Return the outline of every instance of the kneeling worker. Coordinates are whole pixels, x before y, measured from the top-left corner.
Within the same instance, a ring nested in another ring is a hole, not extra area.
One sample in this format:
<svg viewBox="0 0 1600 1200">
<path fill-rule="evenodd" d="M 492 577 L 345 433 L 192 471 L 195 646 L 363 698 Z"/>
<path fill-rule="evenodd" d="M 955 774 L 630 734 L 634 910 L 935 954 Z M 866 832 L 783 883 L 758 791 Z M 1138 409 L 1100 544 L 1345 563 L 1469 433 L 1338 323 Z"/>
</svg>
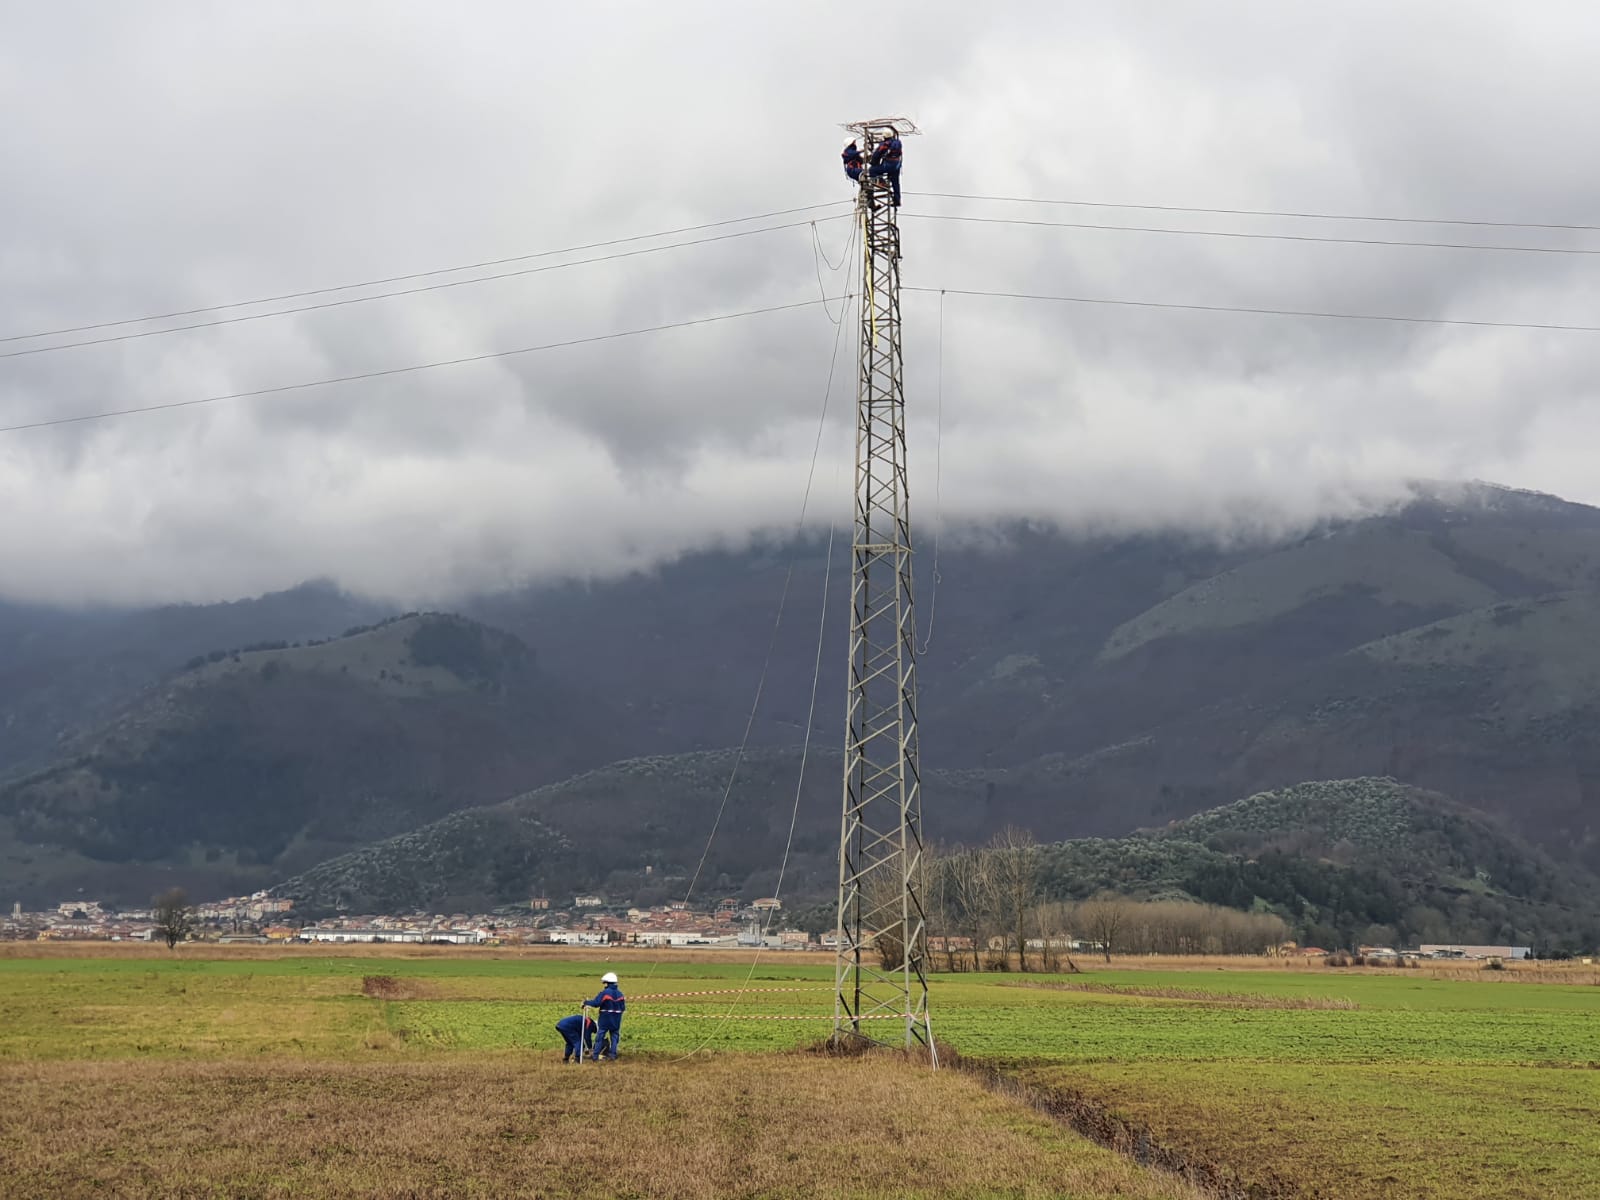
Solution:
<svg viewBox="0 0 1600 1200">
<path fill-rule="evenodd" d="M 598 1009 L 598 1038 L 595 1044 L 593 1057 L 597 1061 L 603 1056 L 616 1060 L 622 1016 L 625 1010 L 625 1000 L 615 972 L 607 972 L 602 977 L 602 990 L 591 1000 L 585 1002 L 585 1006 Z M 606 1047 L 609 1039 L 609 1053 Z"/>
<path fill-rule="evenodd" d="M 564 1040 L 565 1046 L 563 1057 L 564 1063 L 576 1058 L 580 1063 L 583 1059 L 586 1050 L 592 1052 L 596 1030 L 596 1022 L 585 1013 L 570 1015 L 557 1022 L 555 1028 Z"/>
</svg>

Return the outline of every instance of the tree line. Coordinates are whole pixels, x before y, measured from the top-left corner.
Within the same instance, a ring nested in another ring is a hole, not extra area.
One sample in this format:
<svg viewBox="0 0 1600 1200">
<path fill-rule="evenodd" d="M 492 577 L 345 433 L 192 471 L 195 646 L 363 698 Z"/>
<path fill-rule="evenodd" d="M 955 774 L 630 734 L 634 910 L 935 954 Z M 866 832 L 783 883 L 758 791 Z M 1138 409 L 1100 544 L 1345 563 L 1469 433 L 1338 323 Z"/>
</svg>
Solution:
<svg viewBox="0 0 1600 1200">
<path fill-rule="evenodd" d="M 1109 961 L 1111 954 L 1254 954 L 1272 951 L 1290 937 L 1287 922 L 1273 913 L 1243 911 L 1187 899 L 1138 900 L 1103 891 L 1084 899 L 1063 899 L 1048 895 L 1041 848 L 1029 832 L 1008 826 L 984 846 L 934 849 L 925 854 L 922 895 L 927 919 L 930 965 L 943 970 L 1072 970 L 1074 952 L 1098 954 Z"/>
</svg>

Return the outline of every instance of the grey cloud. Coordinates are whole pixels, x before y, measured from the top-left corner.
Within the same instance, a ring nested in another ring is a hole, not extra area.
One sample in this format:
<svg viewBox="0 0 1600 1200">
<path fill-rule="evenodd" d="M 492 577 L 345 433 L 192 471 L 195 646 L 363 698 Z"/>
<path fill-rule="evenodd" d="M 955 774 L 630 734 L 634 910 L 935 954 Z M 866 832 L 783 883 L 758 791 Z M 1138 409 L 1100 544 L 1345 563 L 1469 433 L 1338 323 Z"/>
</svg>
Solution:
<svg viewBox="0 0 1600 1200">
<path fill-rule="evenodd" d="M 363 4 L 307 9 L 54 5 L 21 10 L 0 49 L 8 186 L 0 197 L 0 334 L 238 300 L 849 197 L 835 162 L 842 119 L 908 111 L 928 132 L 908 145 L 907 190 L 1579 222 L 1595 221 L 1600 171 L 1581 151 L 1600 90 L 1590 62 L 1600 12 L 1555 2 L 1531 16 L 1490 3 L 1349 4 L 1340 9 L 1170 2 L 1139 5 L 900 5 L 868 30 L 856 6 L 605 5 L 582 6 Z M 527 578 L 624 570 L 701 545 L 791 530 L 807 475 L 835 327 L 811 309 L 346 385 L 0 437 L 0 595 L 47 600 L 214 599 L 323 576 L 387 597 L 429 600 Z M 1580 447 L 1600 433 L 1593 397 L 1600 336 L 1014 303 L 949 295 L 941 348 L 936 295 L 905 297 L 915 512 L 925 527 L 1022 516 L 1102 529 L 1168 526 L 1234 537 L 1394 503 L 1411 477 L 1486 477 L 1600 502 Z M 373 303 L 0 363 L 0 424 L 276 386 L 808 299 L 818 290 L 806 228 Z M 1596 259 L 905 222 L 908 284 L 1324 310 L 1592 323 Z M 906 209 L 1120 224 L 1600 246 L 1581 234 L 975 204 L 911 196 Z M 847 516 L 852 338 L 847 328 L 811 509 L 813 524 Z M 827 222 L 820 235 L 837 262 L 849 222 Z"/>
</svg>

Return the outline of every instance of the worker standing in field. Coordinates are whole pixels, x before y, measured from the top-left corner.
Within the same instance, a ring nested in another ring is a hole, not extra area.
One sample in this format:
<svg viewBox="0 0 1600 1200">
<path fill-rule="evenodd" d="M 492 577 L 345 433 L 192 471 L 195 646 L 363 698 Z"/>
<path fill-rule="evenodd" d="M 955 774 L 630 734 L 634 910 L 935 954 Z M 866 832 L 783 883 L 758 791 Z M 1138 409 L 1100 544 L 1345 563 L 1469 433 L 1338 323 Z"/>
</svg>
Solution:
<svg viewBox="0 0 1600 1200">
<path fill-rule="evenodd" d="M 901 201 L 900 179 L 902 163 L 902 142 L 898 135 L 891 130 L 890 136 L 881 141 L 873 150 L 869 178 L 874 180 L 886 178 L 892 190 L 892 205 L 899 208 Z"/>
<path fill-rule="evenodd" d="M 851 140 L 842 153 L 843 166 L 847 177 L 853 182 L 858 182 L 865 164 L 863 156 L 855 140 Z"/>
<path fill-rule="evenodd" d="M 585 1002 L 585 1006 L 595 1008 L 598 1013 L 598 1034 L 593 1053 L 594 1060 L 598 1061 L 604 1056 L 616 1061 L 622 1016 L 625 1010 L 625 999 L 616 974 L 608 971 L 601 978 L 602 990 L 591 1000 Z"/>
<path fill-rule="evenodd" d="M 563 1063 L 570 1061 L 575 1057 L 580 1063 L 583 1059 L 586 1051 L 592 1051 L 596 1034 L 596 1022 L 585 1013 L 570 1015 L 557 1022 L 555 1028 L 562 1037 L 565 1045 Z"/>
</svg>

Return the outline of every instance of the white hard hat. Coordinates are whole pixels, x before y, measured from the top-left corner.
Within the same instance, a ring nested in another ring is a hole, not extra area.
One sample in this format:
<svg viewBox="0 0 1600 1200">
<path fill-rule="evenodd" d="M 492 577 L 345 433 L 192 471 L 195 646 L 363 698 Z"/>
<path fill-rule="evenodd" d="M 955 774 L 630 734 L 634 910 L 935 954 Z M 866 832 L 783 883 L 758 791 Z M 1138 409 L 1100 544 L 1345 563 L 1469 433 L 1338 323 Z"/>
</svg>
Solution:
<svg viewBox="0 0 1600 1200">
<path fill-rule="evenodd" d="M 606 972 L 601 978 L 601 983 L 609 983 L 613 984 L 618 982 L 618 979 L 615 973 L 611 972 Z"/>
</svg>

